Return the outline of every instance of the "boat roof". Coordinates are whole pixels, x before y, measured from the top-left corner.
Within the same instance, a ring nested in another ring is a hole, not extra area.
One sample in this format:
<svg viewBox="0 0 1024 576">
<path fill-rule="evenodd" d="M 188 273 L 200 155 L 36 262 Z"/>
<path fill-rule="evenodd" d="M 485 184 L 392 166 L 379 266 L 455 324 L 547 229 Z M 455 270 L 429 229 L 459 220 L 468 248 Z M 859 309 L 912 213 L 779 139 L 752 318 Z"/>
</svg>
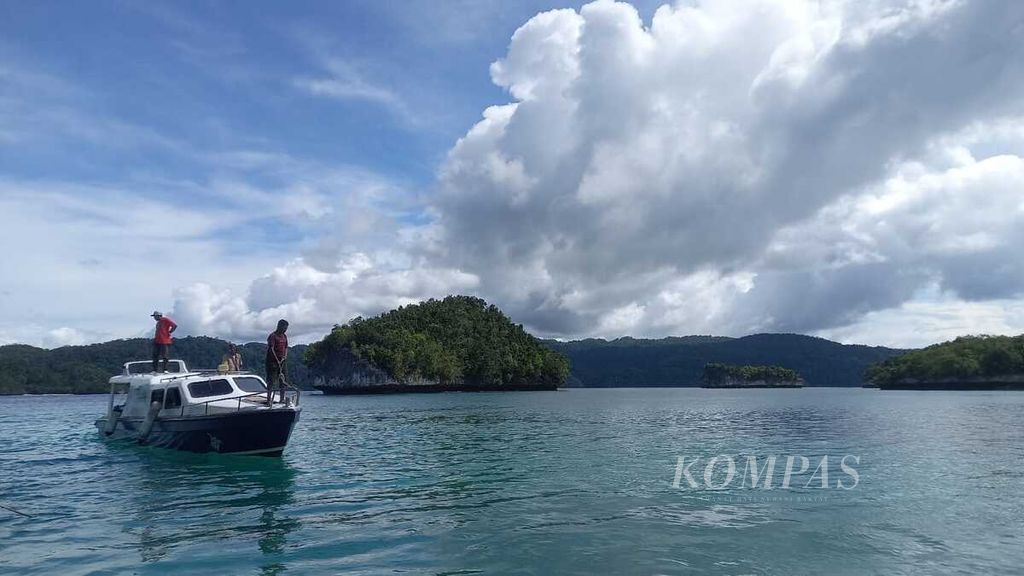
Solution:
<svg viewBox="0 0 1024 576">
<path fill-rule="evenodd" d="M 154 384 L 186 382 L 226 375 L 214 373 L 200 372 L 189 372 L 180 374 L 160 373 L 121 375 L 115 376 L 110 379 L 110 383 L 139 384 Z"/>
<path fill-rule="evenodd" d="M 189 370 L 187 366 L 183 360 L 169 360 L 168 365 L 169 370 L 165 372 L 142 371 L 147 367 L 152 368 L 152 361 L 133 361 L 125 363 L 122 374 L 114 376 L 108 381 L 112 384 L 147 384 L 151 385 L 179 383 L 222 378 L 232 376 L 242 376 L 259 377 L 258 375 L 247 371 L 222 372 L 215 370 Z"/>
</svg>

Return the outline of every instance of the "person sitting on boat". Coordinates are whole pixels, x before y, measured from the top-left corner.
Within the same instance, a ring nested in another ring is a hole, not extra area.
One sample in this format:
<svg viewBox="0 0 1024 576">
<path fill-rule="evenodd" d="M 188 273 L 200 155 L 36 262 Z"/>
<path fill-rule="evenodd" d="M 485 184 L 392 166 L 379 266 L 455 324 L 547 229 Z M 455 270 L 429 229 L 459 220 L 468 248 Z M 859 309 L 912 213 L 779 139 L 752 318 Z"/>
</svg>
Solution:
<svg viewBox="0 0 1024 576">
<path fill-rule="evenodd" d="M 268 336 L 267 342 L 268 346 L 265 363 L 268 387 L 268 405 L 272 403 L 275 389 L 279 389 L 282 403 L 284 399 L 284 391 L 283 387 L 284 381 L 285 362 L 288 354 L 288 340 L 286 334 L 289 324 L 286 320 L 282 319 L 278 322 L 277 329 Z"/>
<path fill-rule="evenodd" d="M 242 369 L 242 360 L 240 352 L 237 346 L 233 343 L 229 343 L 229 348 L 222 361 L 218 367 L 218 371 L 223 373 L 232 372 L 240 372 Z"/>
<path fill-rule="evenodd" d="M 156 329 L 153 344 L 152 364 L 153 372 L 158 372 L 159 359 L 163 359 L 163 371 L 167 372 L 169 348 L 173 341 L 171 335 L 177 327 L 176 323 L 171 319 L 162 315 L 160 311 L 154 311 L 152 316 L 156 322 Z"/>
</svg>

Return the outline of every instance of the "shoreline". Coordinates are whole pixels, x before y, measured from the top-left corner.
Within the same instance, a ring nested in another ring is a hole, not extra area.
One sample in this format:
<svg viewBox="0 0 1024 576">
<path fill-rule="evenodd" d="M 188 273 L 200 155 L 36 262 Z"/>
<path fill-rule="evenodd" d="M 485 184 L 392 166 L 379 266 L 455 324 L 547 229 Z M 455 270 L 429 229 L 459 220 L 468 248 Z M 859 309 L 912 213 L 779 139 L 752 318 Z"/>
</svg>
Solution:
<svg viewBox="0 0 1024 576">
<path fill-rule="evenodd" d="M 957 390 L 961 391 L 982 390 L 1024 390 L 1024 374 L 1013 373 L 998 376 L 978 377 L 945 378 L 929 380 L 910 378 L 904 378 L 894 382 L 886 383 L 879 383 L 878 387 L 882 390 Z"/>
<path fill-rule="evenodd" d="M 756 384 L 754 385 L 724 385 L 720 386 L 712 385 L 704 385 L 700 387 L 704 389 L 801 389 L 805 387 L 803 384 L 782 384 L 778 385 L 768 384 Z"/>
<path fill-rule="evenodd" d="M 471 392 L 502 392 L 543 391 L 556 391 L 560 388 L 556 385 L 472 385 L 410 384 L 386 384 L 380 385 L 335 387 L 326 386 L 320 387 L 313 387 L 326 395 L 372 395 L 418 393 Z"/>
<path fill-rule="evenodd" d="M 878 390 L 927 391 L 1024 391 L 1024 382 L 987 382 L 983 383 L 971 382 L 922 382 L 918 383 L 905 383 L 883 384 L 878 385 Z"/>
</svg>

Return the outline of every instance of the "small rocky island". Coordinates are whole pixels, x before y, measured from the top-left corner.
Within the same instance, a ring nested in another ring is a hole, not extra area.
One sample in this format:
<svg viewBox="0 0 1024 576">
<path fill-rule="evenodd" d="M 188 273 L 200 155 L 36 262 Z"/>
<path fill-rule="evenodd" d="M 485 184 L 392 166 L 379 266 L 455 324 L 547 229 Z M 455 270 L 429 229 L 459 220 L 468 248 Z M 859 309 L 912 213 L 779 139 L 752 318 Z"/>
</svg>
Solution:
<svg viewBox="0 0 1024 576">
<path fill-rule="evenodd" d="M 369 319 L 357 318 L 332 330 L 330 334 L 307 349 L 305 359 L 315 387 L 327 394 L 371 394 L 407 392 L 554 390 L 564 384 L 569 374 L 569 362 L 564 356 L 549 349 L 495 307 L 478 298 L 463 296 L 450 296 L 442 300 L 432 300 L 399 308 Z"/>
<path fill-rule="evenodd" d="M 702 387 L 707 388 L 803 388 L 804 382 L 800 375 L 794 370 L 776 366 L 743 366 L 718 363 L 709 363 L 705 365 L 702 380 Z"/>
<path fill-rule="evenodd" d="M 966 336 L 894 357 L 872 366 L 867 370 L 866 377 L 869 383 L 883 390 L 1024 390 L 1024 335 L 1014 337 L 1004 336 Z"/>
</svg>

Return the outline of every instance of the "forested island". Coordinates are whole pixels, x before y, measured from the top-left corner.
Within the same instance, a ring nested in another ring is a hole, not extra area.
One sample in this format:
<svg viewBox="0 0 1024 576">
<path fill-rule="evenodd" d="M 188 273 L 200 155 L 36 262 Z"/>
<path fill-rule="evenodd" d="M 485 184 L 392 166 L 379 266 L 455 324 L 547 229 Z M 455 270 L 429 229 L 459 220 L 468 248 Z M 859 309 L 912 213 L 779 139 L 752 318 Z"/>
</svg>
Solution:
<svg viewBox="0 0 1024 576">
<path fill-rule="evenodd" d="M 690 336 L 655 339 L 620 338 L 615 340 L 591 339 L 566 342 L 546 341 L 549 346 L 569 357 L 572 368 L 569 387 L 701 387 L 704 367 L 708 362 L 738 365 L 780 365 L 796 370 L 803 377 L 806 386 L 861 387 L 864 383 L 865 370 L 870 366 L 906 351 L 878 346 L 847 345 L 816 337 L 796 334 L 757 334 L 738 338 L 715 336 Z"/>
<path fill-rule="evenodd" d="M 450 296 L 440 300 L 432 300 L 402 307 L 369 319 L 358 318 L 337 327 L 321 341 L 310 345 L 304 356 L 317 388 L 329 394 L 409 392 L 526 390 L 553 390 L 565 383 L 569 373 L 569 362 L 563 355 L 551 350 L 512 321 L 496 307 L 478 298 L 466 296 Z"/>
<path fill-rule="evenodd" d="M 804 383 L 799 373 L 794 370 L 778 366 L 758 366 L 746 365 L 742 366 L 717 363 L 709 363 L 705 365 L 702 380 L 704 388 L 802 388 Z"/>
<path fill-rule="evenodd" d="M 83 393 L 109 392 L 108 378 L 121 372 L 124 363 L 133 360 L 145 360 L 151 357 L 151 340 L 147 338 L 133 338 L 83 346 L 67 346 L 50 350 L 24 345 L 12 345 L 0 346 L 0 394 Z M 190 368 L 215 368 L 221 361 L 228 348 L 228 341 L 206 337 L 177 337 L 171 348 L 171 357 L 184 360 Z M 308 387 L 309 379 L 301 359 L 306 347 L 298 344 L 290 349 L 290 360 L 286 365 L 289 382 L 301 387 Z M 243 368 L 263 375 L 266 345 L 262 343 L 250 343 L 239 346 L 243 360 Z"/>
<path fill-rule="evenodd" d="M 916 350 L 871 366 L 865 375 L 871 383 L 882 389 L 933 390 L 989 390 L 1024 389 L 1024 335 L 1014 337 L 1004 336 L 964 336 L 951 341 Z"/>
</svg>

